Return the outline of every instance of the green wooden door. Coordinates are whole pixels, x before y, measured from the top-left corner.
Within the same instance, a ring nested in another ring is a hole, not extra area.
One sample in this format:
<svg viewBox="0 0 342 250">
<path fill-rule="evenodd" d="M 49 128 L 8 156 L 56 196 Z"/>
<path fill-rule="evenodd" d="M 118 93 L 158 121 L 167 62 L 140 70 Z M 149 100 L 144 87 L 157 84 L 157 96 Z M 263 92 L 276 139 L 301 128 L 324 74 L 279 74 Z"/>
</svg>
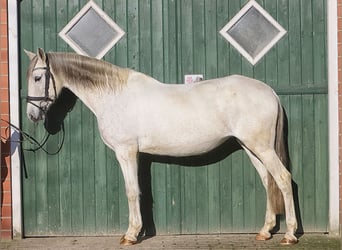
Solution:
<svg viewBox="0 0 342 250">
<path fill-rule="evenodd" d="M 127 33 L 103 59 L 112 63 L 141 71 L 167 83 L 183 82 L 184 74 L 201 73 L 207 79 L 233 74 L 241 74 L 265 81 L 277 91 L 287 112 L 288 122 L 288 137 L 293 179 L 298 187 L 298 204 L 304 231 L 309 232 L 327 231 L 328 217 L 327 69 L 326 18 L 326 1 L 298 0 L 269 0 L 257 1 L 288 31 L 281 41 L 263 57 L 257 65 L 253 66 L 238 53 L 218 32 L 240 9 L 248 0 L 128 0 L 97 0 L 96 3 Z M 122 176 L 114 154 L 104 146 L 99 135 L 95 118 L 79 101 L 65 120 L 65 142 L 59 155 L 50 156 L 42 152 L 24 152 L 28 177 L 23 179 L 24 226 L 25 236 L 46 235 L 94 235 L 121 234 L 127 229 L 128 211 Z M 157 234 L 249 232 L 256 232 L 263 224 L 265 209 L 265 193 L 258 175 L 242 150 L 230 153 L 234 148 L 227 144 L 215 155 L 200 158 L 180 159 L 159 159 L 151 164 L 151 180 L 153 199 L 153 217 Z M 88 1 L 82 0 L 22 0 L 20 6 L 20 40 L 22 96 L 22 128 L 37 138 L 43 138 L 45 133 L 42 124 L 34 125 L 27 120 L 25 112 L 26 83 L 25 78 L 28 59 L 24 56 L 23 49 L 34 50 L 41 46 L 47 51 L 72 51 L 59 37 L 58 33 Z M 61 133 L 51 137 L 46 147 L 54 152 L 62 138 Z M 151 159 L 147 156 L 141 156 L 141 165 L 148 172 Z M 180 165 L 208 165 L 190 168 Z M 25 143 L 26 148 L 31 146 Z"/>
</svg>

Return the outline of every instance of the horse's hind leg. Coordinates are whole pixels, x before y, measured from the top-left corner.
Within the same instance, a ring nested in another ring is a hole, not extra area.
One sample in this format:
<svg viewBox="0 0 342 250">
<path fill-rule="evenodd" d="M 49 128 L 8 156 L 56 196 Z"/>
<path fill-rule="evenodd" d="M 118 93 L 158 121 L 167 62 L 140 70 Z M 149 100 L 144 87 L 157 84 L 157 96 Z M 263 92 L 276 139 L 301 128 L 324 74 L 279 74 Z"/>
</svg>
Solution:
<svg viewBox="0 0 342 250">
<path fill-rule="evenodd" d="M 281 244 L 288 245 L 297 243 L 297 239 L 295 235 L 295 232 L 297 228 L 297 222 L 295 213 L 293 196 L 292 189 L 292 184 L 291 175 L 289 171 L 284 166 L 273 148 L 269 147 L 262 147 L 257 149 L 253 149 L 253 152 L 263 164 L 269 173 L 271 174 L 282 193 L 284 198 L 286 218 L 287 230 L 285 236 L 281 242 Z"/>
<path fill-rule="evenodd" d="M 256 240 L 263 241 L 270 239 L 271 237 L 270 231 L 273 229 L 276 224 L 276 216 L 274 212 L 273 211 L 270 198 L 271 199 L 268 188 L 268 176 L 269 176 L 268 172 L 259 159 L 244 146 L 242 144 L 242 146 L 246 152 L 257 171 L 259 175 L 266 190 L 267 200 L 265 218 L 265 222 L 263 227 L 259 232 L 256 237 Z"/>
</svg>

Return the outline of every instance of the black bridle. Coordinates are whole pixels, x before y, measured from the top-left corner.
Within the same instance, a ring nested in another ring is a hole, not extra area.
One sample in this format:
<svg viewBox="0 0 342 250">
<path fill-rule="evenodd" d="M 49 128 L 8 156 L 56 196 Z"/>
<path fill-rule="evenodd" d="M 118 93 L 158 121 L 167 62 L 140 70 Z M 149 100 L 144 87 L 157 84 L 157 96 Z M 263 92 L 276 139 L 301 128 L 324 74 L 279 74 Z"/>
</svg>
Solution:
<svg viewBox="0 0 342 250">
<path fill-rule="evenodd" d="M 32 72 L 36 70 L 45 70 L 45 85 L 44 96 L 27 96 L 26 99 L 27 102 L 41 110 L 45 116 L 48 109 L 48 102 L 54 102 L 57 97 L 57 93 L 55 79 L 51 72 L 48 57 L 46 54 L 46 67 L 37 67 L 32 70 Z M 12 124 L 7 122 L 10 126 L 17 130 L 24 138 L 32 144 L 36 144 L 36 147 L 28 149 L 23 149 L 25 150 L 35 152 L 41 149 L 46 153 L 50 155 L 54 155 L 59 153 L 61 149 L 64 142 L 65 134 L 64 127 L 64 123 L 62 123 L 62 130 L 63 134 L 62 136 L 62 140 L 58 149 L 54 152 L 50 152 L 43 148 L 43 147 L 47 142 L 50 136 L 48 132 L 42 142 L 39 142 L 34 138 L 28 134 Z M 50 80 L 52 81 L 54 92 L 54 97 L 52 98 L 50 97 L 49 92 L 50 84 Z M 46 105 L 42 107 L 42 103 L 46 103 Z M 40 101 L 39 105 L 33 102 L 37 102 Z"/>
<path fill-rule="evenodd" d="M 46 56 L 46 66 L 44 67 L 38 67 L 33 69 L 32 72 L 36 70 L 45 70 L 45 85 L 44 96 L 27 96 L 26 99 L 27 102 L 43 111 L 45 113 L 47 110 L 47 105 L 44 107 L 41 106 L 42 103 L 46 103 L 53 102 L 57 97 L 57 93 L 55 81 L 53 74 L 51 72 L 49 63 L 48 56 Z M 50 83 L 50 79 L 52 81 L 54 92 L 54 98 L 52 99 L 49 94 Z M 35 104 L 36 101 L 40 101 L 40 105 Z"/>
</svg>

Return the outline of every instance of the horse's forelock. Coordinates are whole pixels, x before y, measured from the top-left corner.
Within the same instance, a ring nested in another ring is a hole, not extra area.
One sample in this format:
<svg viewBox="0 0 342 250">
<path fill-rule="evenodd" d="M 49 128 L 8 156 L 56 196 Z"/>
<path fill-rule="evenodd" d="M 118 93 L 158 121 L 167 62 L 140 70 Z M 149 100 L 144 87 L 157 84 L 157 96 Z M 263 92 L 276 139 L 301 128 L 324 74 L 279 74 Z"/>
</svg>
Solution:
<svg viewBox="0 0 342 250">
<path fill-rule="evenodd" d="M 31 75 L 34 68 L 37 63 L 38 57 L 36 56 L 30 61 L 27 71 L 26 75 L 27 81 Z"/>
</svg>

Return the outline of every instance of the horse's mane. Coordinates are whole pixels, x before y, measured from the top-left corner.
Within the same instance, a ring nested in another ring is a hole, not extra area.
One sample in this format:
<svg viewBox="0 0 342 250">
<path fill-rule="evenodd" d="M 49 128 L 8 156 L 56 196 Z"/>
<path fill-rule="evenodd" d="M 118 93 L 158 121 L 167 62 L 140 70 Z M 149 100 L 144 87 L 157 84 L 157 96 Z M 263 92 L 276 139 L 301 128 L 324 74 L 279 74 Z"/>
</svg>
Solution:
<svg viewBox="0 0 342 250">
<path fill-rule="evenodd" d="M 75 84 L 85 88 L 90 88 L 106 90 L 110 89 L 115 90 L 121 89 L 122 86 L 126 85 L 130 69 L 122 68 L 116 66 L 104 61 L 80 55 L 73 53 L 55 53 L 48 53 L 47 55 L 52 69 L 54 73 L 70 84 Z"/>
</svg>

